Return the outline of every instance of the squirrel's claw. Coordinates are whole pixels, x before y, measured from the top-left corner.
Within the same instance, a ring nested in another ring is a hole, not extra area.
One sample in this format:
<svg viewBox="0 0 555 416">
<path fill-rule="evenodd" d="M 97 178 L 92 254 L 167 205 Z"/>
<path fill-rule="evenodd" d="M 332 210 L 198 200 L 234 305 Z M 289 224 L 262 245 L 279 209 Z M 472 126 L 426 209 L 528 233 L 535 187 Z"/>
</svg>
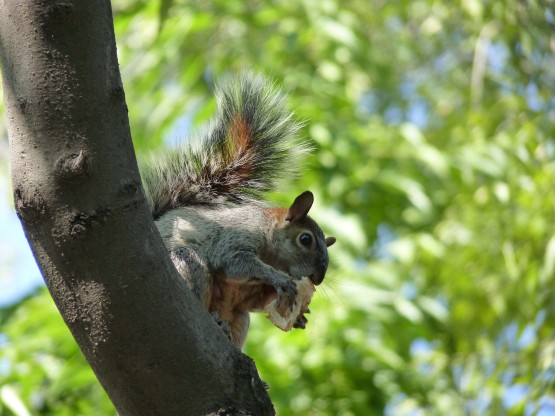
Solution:
<svg viewBox="0 0 555 416">
<path fill-rule="evenodd" d="M 299 315 L 297 318 L 297 319 L 293 325 L 293 328 L 304 329 L 306 328 L 306 323 L 307 325 L 308 319 L 303 315 Z"/>
<path fill-rule="evenodd" d="M 285 301 L 286 305 L 289 309 L 293 309 L 297 302 L 296 298 L 298 293 L 298 290 L 294 281 L 290 280 L 286 280 L 283 284 L 277 285 L 276 288 L 278 299 L 278 307 L 282 306 Z"/>
</svg>

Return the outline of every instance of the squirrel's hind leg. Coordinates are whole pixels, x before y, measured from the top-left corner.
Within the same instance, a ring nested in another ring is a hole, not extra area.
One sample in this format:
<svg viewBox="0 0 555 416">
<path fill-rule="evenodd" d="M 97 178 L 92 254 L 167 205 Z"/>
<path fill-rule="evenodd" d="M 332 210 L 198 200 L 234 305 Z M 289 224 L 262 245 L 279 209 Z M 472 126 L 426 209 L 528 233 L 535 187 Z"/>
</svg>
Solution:
<svg viewBox="0 0 555 416">
<path fill-rule="evenodd" d="M 215 321 L 222 329 L 233 345 L 241 350 L 246 340 L 250 322 L 250 317 L 247 311 L 236 310 L 232 312 L 232 316 L 223 317 L 216 311 L 212 311 L 211 314 Z"/>
<path fill-rule="evenodd" d="M 198 298 L 233 344 L 238 348 L 241 349 L 246 339 L 250 320 L 248 312 L 244 311 L 235 311 L 231 309 L 222 315 L 216 310 L 210 310 L 214 290 L 217 297 L 221 298 L 223 295 L 218 287 L 214 288 L 212 284 L 213 280 L 200 248 L 192 246 L 184 246 L 170 250 L 170 257 L 176 268 L 191 290 Z"/>
<path fill-rule="evenodd" d="M 246 340 L 248 331 L 250 324 L 250 319 L 249 312 L 245 311 L 236 311 L 233 321 L 228 322 L 231 328 L 232 339 L 231 340 L 232 342 L 237 348 L 242 349 Z"/>
<path fill-rule="evenodd" d="M 222 330 L 229 340 L 233 343 L 233 337 L 231 329 L 226 320 L 220 317 L 217 311 L 212 311 L 210 314 Z"/>
</svg>

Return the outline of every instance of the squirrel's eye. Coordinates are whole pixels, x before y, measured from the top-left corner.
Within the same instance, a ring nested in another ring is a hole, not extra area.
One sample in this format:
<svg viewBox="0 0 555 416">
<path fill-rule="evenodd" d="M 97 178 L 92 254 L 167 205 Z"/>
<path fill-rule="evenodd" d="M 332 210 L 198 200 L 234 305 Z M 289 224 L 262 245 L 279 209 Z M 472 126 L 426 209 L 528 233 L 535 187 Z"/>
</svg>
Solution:
<svg viewBox="0 0 555 416">
<path fill-rule="evenodd" d="M 312 236 L 308 233 L 304 233 L 300 235 L 299 240 L 301 244 L 309 248 L 312 243 Z"/>
</svg>

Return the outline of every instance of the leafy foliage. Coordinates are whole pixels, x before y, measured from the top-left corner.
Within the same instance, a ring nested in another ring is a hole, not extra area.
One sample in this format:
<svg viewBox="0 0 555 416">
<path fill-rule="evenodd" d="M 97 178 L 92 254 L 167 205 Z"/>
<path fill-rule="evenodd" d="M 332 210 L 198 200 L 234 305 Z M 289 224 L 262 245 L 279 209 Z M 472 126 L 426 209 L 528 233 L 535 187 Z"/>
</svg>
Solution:
<svg viewBox="0 0 555 416">
<path fill-rule="evenodd" d="M 280 415 L 461 414 L 526 414 L 553 409 L 555 294 L 555 236 L 552 225 L 555 205 L 555 119 L 554 4 L 551 0 L 437 2 L 429 0 L 388 2 L 356 0 L 250 1 L 162 1 L 114 0 L 115 27 L 134 140 L 139 153 L 173 142 L 207 120 L 214 109 L 212 83 L 248 67 L 275 77 L 300 117 L 308 120 L 305 132 L 318 147 L 296 191 L 310 188 L 317 195 L 315 215 L 327 233 L 339 238 L 330 251 L 332 264 L 327 281 L 314 300 L 307 330 L 281 333 L 261 316 L 252 323 L 246 352 L 254 357 Z M 111 414 L 110 406 L 43 292 L 21 303 L 2 322 L 0 385 L 14 390 L 28 408 L 40 414 Z M 3 389 L 0 393 L 0 415 L 11 415 Z M 287 192 L 275 198 L 286 204 L 296 192 Z"/>
<path fill-rule="evenodd" d="M 0 415 L 52 414 L 59 415 L 91 415 L 96 414 L 117 415 L 114 409 L 82 355 L 45 288 L 44 288 L 13 307 L 4 309 L 0 312 L 0 323 L 2 330 L 0 341 L 0 405 Z"/>
</svg>

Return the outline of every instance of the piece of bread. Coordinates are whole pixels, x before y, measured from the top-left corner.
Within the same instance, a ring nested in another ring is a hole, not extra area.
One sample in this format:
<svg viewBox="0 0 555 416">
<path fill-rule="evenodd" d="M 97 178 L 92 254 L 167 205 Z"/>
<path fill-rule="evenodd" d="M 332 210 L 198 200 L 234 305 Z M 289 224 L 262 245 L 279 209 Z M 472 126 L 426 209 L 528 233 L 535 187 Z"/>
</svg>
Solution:
<svg viewBox="0 0 555 416">
<path fill-rule="evenodd" d="M 315 290 L 314 284 L 306 277 L 304 277 L 296 282 L 298 293 L 296 299 L 296 303 L 291 310 L 285 304 L 278 308 L 277 305 L 277 298 L 267 304 L 264 310 L 268 315 L 267 316 L 274 325 L 286 332 L 292 328 L 298 317 L 305 313 L 307 310 Z"/>
</svg>

